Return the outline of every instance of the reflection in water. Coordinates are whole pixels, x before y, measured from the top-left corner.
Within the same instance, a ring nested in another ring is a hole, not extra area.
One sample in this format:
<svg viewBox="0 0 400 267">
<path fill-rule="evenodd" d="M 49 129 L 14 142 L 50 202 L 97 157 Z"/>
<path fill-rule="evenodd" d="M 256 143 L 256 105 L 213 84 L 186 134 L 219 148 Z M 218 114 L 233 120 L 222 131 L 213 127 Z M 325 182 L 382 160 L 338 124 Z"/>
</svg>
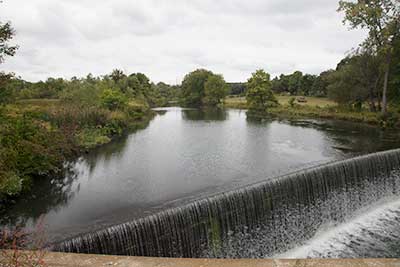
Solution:
<svg viewBox="0 0 400 267">
<path fill-rule="evenodd" d="M 210 110 L 200 110 L 173 108 L 157 110 L 158 115 L 141 131 L 137 131 L 89 153 L 71 164 L 74 172 L 65 174 L 62 178 L 50 180 L 44 179 L 35 185 L 34 195 L 21 200 L 7 210 L 1 218 L 1 224 L 15 224 L 20 221 L 28 226 L 33 226 L 40 215 L 44 214 L 50 240 L 57 240 L 110 225 L 130 220 L 172 206 L 177 206 L 192 200 L 300 169 L 329 161 L 351 157 L 355 155 L 399 147 L 400 139 L 397 132 L 386 132 L 382 134 L 378 129 L 364 125 L 344 122 L 309 120 L 282 121 L 272 120 L 255 121 L 246 119 L 245 111 L 216 109 Z"/>
<path fill-rule="evenodd" d="M 184 120 L 199 121 L 223 121 L 228 119 L 228 113 L 225 109 L 215 108 L 206 108 L 204 109 L 187 109 L 182 111 L 182 116 Z"/>
</svg>

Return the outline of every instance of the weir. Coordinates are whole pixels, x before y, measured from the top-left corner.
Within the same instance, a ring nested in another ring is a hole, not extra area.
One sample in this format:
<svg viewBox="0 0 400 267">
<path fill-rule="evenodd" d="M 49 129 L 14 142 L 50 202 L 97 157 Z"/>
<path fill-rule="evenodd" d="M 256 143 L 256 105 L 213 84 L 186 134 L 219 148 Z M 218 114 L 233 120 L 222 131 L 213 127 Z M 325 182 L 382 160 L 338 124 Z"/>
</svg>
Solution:
<svg viewBox="0 0 400 267">
<path fill-rule="evenodd" d="M 177 257 L 194 258 L 199 257 L 222 258 L 265 258 L 281 253 L 293 248 L 314 236 L 317 231 L 326 224 L 341 223 L 361 210 L 380 201 L 391 198 L 398 198 L 400 191 L 400 150 L 391 150 L 324 165 L 281 177 L 271 179 L 236 190 L 224 193 L 194 202 L 181 207 L 171 209 L 143 218 L 70 239 L 53 246 L 53 251 L 100 254 L 163 257 Z"/>
</svg>

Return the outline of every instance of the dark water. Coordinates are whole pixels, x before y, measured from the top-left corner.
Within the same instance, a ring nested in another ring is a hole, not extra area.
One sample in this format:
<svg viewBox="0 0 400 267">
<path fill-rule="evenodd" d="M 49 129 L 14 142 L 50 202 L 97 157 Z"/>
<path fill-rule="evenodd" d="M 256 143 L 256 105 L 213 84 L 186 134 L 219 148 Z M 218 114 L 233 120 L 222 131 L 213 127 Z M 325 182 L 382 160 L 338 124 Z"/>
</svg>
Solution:
<svg viewBox="0 0 400 267">
<path fill-rule="evenodd" d="M 335 160 L 343 159 L 362 154 L 400 147 L 400 139 L 398 133 L 394 132 L 383 133 L 375 128 L 363 125 L 341 122 L 312 120 L 292 121 L 256 121 L 246 120 L 245 112 L 236 110 L 213 110 L 205 111 L 170 108 L 159 112 L 146 129 L 135 132 L 83 157 L 72 164 L 74 172 L 65 175 L 63 179 L 55 179 L 36 185 L 35 194 L 17 203 L 2 216 L 2 224 L 11 224 L 22 223 L 30 227 L 36 223 L 40 215 L 44 213 L 44 220 L 50 241 L 62 239 L 127 221 L 173 207 L 223 191 L 229 190 L 308 167 Z"/>
</svg>

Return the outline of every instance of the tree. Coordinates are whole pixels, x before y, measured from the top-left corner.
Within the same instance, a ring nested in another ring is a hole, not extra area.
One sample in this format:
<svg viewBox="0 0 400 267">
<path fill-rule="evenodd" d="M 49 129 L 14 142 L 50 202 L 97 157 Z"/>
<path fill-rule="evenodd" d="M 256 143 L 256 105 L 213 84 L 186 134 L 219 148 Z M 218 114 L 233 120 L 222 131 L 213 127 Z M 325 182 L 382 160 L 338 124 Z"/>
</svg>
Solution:
<svg viewBox="0 0 400 267">
<path fill-rule="evenodd" d="M 4 24 L 0 22 L 0 64 L 4 62 L 6 56 L 14 56 L 19 46 L 9 44 L 15 34 L 15 30 L 11 27 L 10 21 Z M 12 93 L 11 89 L 7 87 L 8 82 L 10 81 L 14 74 L 8 74 L 0 71 L 0 105 L 7 103 L 11 98 Z"/>
<path fill-rule="evenodd" d="M 340 1 L 338 11 L 344 11 L 345 13 L 344 23 L 348 22 L 352 28 L 364 28 L 368 29 L 369 33 L 367 40 L 363 44 L 364 47 L 368 47 L 374 49 L 376 54 L 381 55 L 384 59 L 383 70 L 384 68 L 384 80 L 382 94 L 382 113 L 385 115 L 387 111 L 387 91 L 389 80 L 390 66 L 391 68 L 394 46 L 394 42 L 399 35 L 400 25 L 399 19 L 400 15 L 400 2 L 397 0 L 357 0 L 356 2 Z"/>
<path fill-rule="evenodd" d="M 247 82 L 247 93 L 246 97 L 247 101 L 250 111 L 262 112 L 266 112 L 269 107 L 278 105 L 278 102 L 274 96 L 272 91 L 272 87 L 270 79 L 270 75 L 263 70 L 257 70 Z"/>
<path fill-rule="evenodd" d="M 380 85 L 381 77 L 379 69 L 381 61 L 379 57 L 372 54 L 370 50 L 362 49 L 354 51 L 354 54 L 348 56 L 339 63 L 335 71 L 329 75 L 328 96 L 337 102 L 343 104 L 356 104 L 360 105 L 364 102 L 368 100 L 371 111 L 376 111 L 376 104 L 375 102 L 378 98 L 378 86 Z"/>
<path fill-rule="evenodd" d="M 216 106 L 221 103 L 221 100 L 224 99 L 227 94 L 229 89 L 222 75 L 218 75 L 212 74 L 214 75 L 209 76 L 204 86 L 205 91 L 204 104 L 211 106 Z"/>
<path fill-rule="evenodd" d="M 0 22 L 0 63 L 3 63 L 6 56 L 14 56 L 18 47 L 19 46 L 13 45 L 9 43 L 12 39 L 14 37 L 15 33 L 14 29 L 11 26 L 10 22 L 8 22 L 4 24 Z"/>
<path fill-rule="evenodd" d="M 333 70 L 323 71 L 318 77 L 317 76 L 312 86 L 311 91 L 311 95 L 321 97 L 326 96 L 327 94 L 328 88 L 327 90 L 329 83 L 329 79 L 328 79 L 331 73 L 335 71 Z"/>
<path fill-rule="evenodd" d="M 205 95 L 205 84 L 210 76 L 214 75 L 212 72 L 204 69 L 198 69 L 186 75 L 182 83 L 182 101 L 184 105 L 193 106 L 202 106 Z"/>
<path fill-rule="evenodd" d="M 392 101 L 392 102 L 397 104 L 398 106 L 400 102 L 400 38 L 399 36 L 395 42 L 393 56 L 393 64 L 391 68 L 390 77 L 390 82 L 388 90 L 388 95 Z"/>
<path fill-rule="evenodd" d="M 328 93 L 328 97 L 332 99 L 336 102 L 340 104 L 352 104 L 361 103 L 366 97 L 367 93 L 361 85 L 357 77 L 359 74 L 358 66 L 355 64 L 344 64 L 337 70 L 331 73 L 328 78 L 329 84 L 327 87 Z"/>
<path fill-rule="evenodd" d="M 122 108 L 126 106 L 127 102 L 127 100 L 125 96 L 119 91 L 109 89 L 106 90 L 105 89 L 101 96 L 101 102 L 104 107 L 110 110 L 114 110 Z"/>
<path fill-rule="evenodd" d="M 118 69 L 114 69 L 110 75 L 111 79 L 116 83 L 117 83 L 122 80 L 122 79 L 126 77 L 126 76 L 123 71 Z"/>
<path fill-rule="evenodd" d="M 317 78 L 317 76 L 309 74 L 305 74 L 302 78 L 301 84 L 302 86 L 301 90 L 304 95 L 307 96 L 308 96 L 312 95 L 312 90 L 314 83 Z"/>
<path fill-rule="evenodd" d="M 291 95 L 296 95 L 300 93 L 302 88 L 302 82 L 303 76 L 302 72 L 298 71 L 295 71 L 293 74 L 289 75 L 288 86 L 288 91 L 289 91 Z"/>
</svg>

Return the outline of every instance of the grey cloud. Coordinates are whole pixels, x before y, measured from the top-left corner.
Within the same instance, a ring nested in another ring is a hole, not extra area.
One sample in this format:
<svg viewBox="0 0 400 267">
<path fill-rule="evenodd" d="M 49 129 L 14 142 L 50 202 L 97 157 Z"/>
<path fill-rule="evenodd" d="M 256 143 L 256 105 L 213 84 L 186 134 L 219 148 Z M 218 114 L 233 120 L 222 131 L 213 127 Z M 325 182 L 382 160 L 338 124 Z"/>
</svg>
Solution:
<svg viewBox="0 0 400 267">
<path fill-rule="evenodd" d="M 50 76 L 62 76 L 68 78 L 75 76 L 83 76 L 90 72 L 96 75 L 107 73 L 114 68 L 120 68 L 130 72 L 142 71 L 148 74 L 154 81 L 179 82 L 187 72 L 199 67 L 208 68 L 225 75 L 227 81 L 243 81 L 257 68 L 263 68 L 275 75 L 292 72 L 298 67 L 304 72 L 316 73 L 335 66 L 348 50 L 357 45 L 366 35 L 362 32 L 355 31 L 349 32 L 341 23 L 341 16 L 336 13 L 338 0 L 192 0 L 120 0 L 106 1 L 84 0 L 6 0 L 0 7 L 0 20 L 11 20 L 18 34 L 15 40 L 21 47 L 15 58 L 8 58 L 5 64 L 0 65 L 0 69 L 13 71 L 30 80 L 45 79 Z"/>
</svg>

